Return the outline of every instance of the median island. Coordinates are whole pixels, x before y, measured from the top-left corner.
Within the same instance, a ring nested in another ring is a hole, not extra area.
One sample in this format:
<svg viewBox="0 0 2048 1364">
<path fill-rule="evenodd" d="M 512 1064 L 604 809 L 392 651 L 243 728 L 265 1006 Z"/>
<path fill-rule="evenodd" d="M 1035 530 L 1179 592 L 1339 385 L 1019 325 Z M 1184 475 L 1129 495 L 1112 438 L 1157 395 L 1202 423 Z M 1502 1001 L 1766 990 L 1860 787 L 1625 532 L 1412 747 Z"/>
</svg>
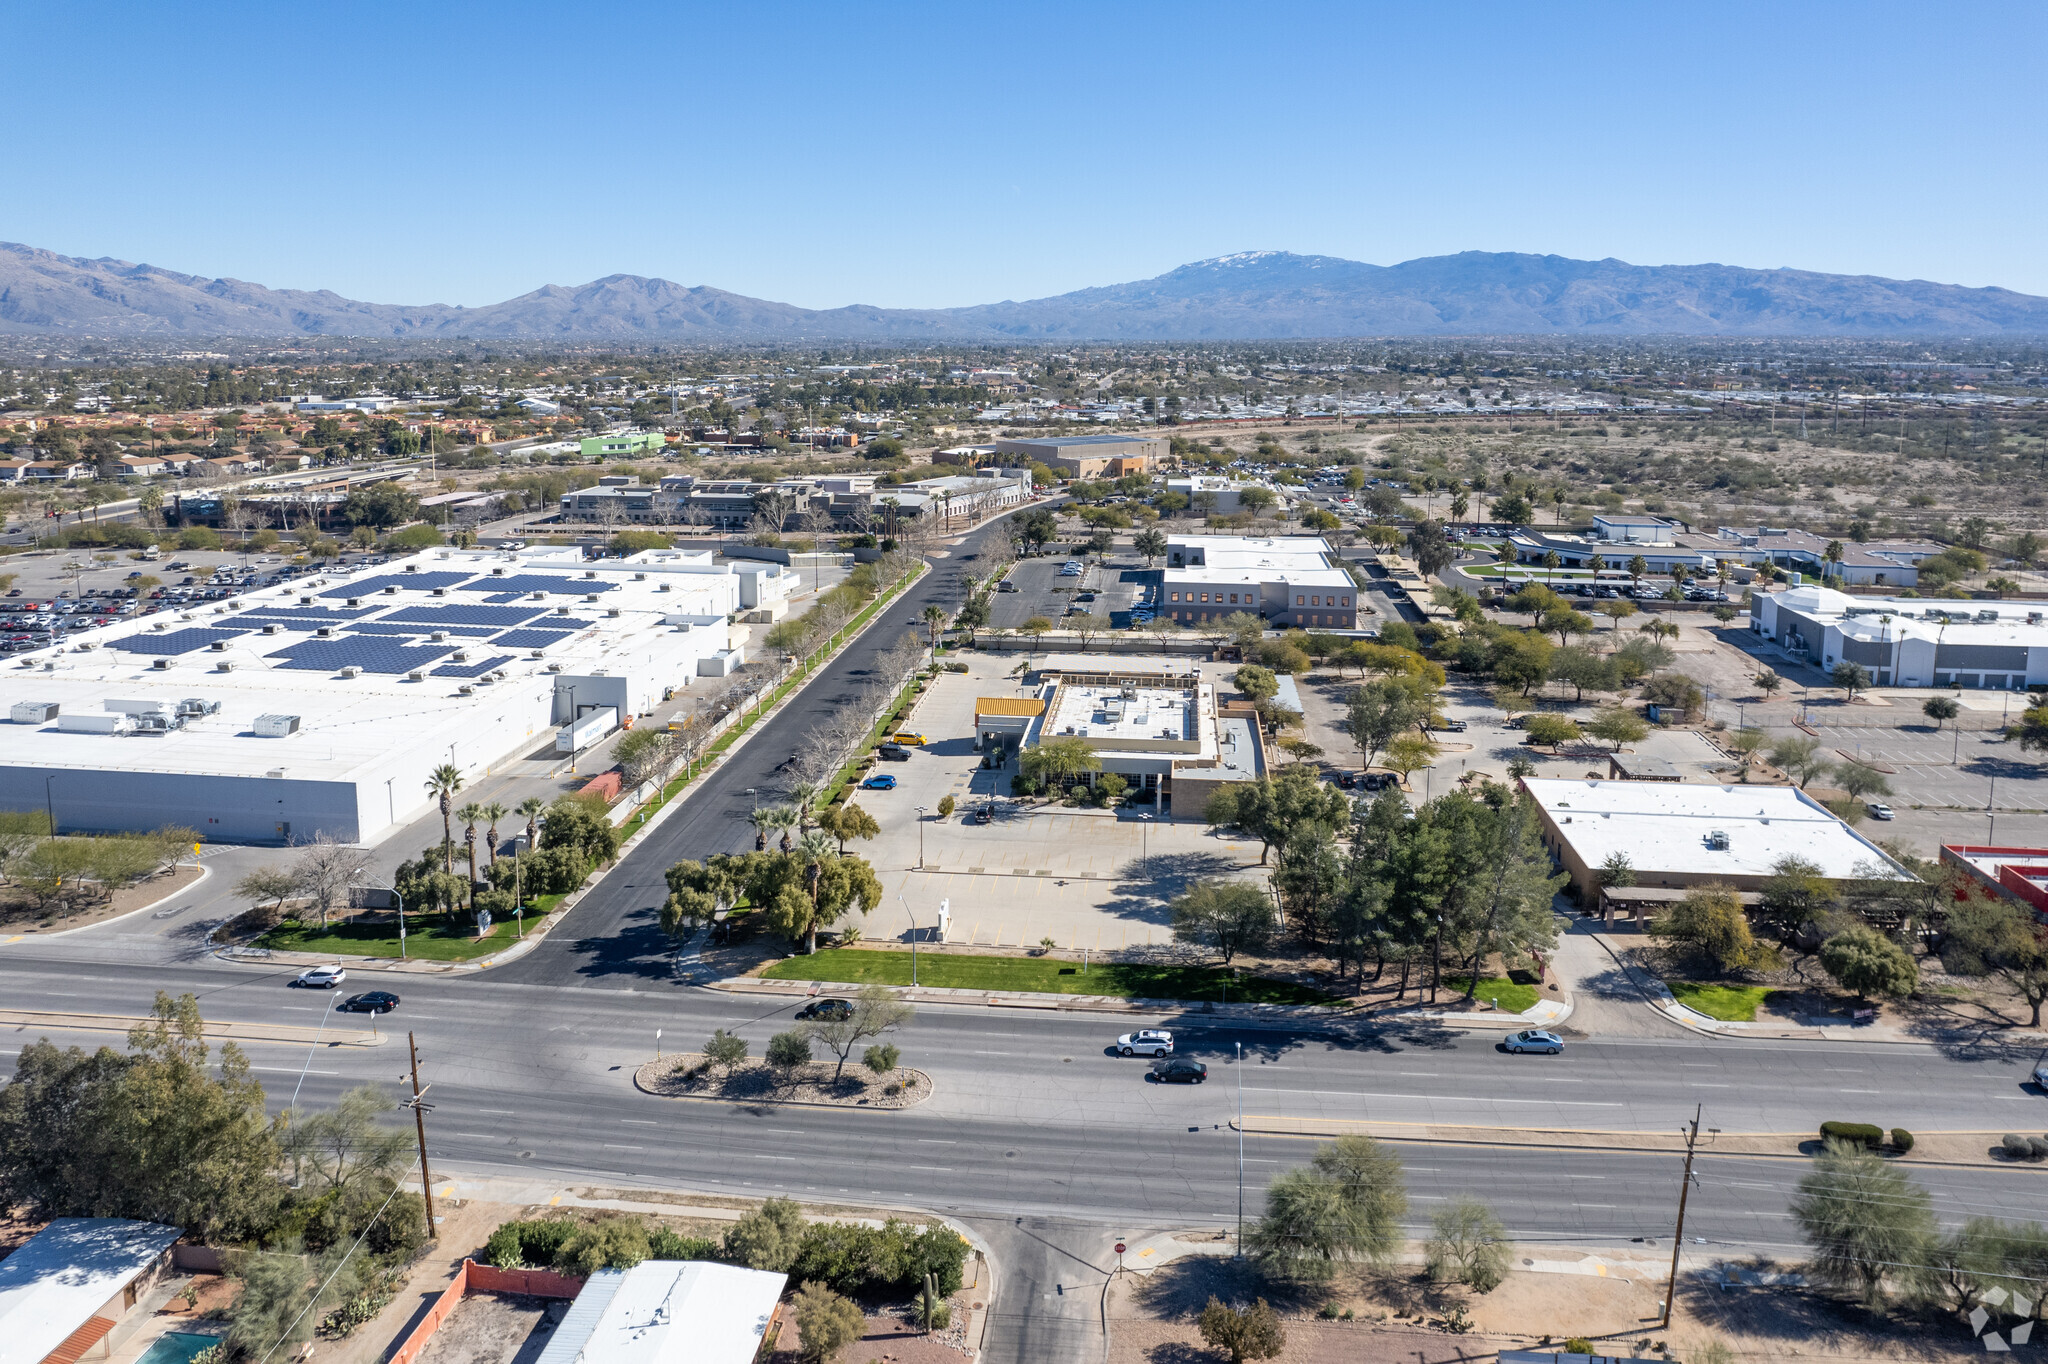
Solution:
<svg viewBox="0 0 2048 1364">
<path fill-rule="evenodd" d="M 1081 963 L 1058 958 L 972 955 L 927 951 L 917 954 L 917 983 L 923 988 L 972 990 L 1006 994 L 1037 993 L 1228 1003 L 1315 1005 L 1341 1002 L 1325 992 L 1290 981 L 1238 974 L 1227 968 L 1210 965 L 1100 961 Z M 827 948 L 813 954 L 791 956 L 760 971 L 761 978 L 866 985 L 910 986 L 912 977 L 912 954 L 905 949 Z"/>
</svg>

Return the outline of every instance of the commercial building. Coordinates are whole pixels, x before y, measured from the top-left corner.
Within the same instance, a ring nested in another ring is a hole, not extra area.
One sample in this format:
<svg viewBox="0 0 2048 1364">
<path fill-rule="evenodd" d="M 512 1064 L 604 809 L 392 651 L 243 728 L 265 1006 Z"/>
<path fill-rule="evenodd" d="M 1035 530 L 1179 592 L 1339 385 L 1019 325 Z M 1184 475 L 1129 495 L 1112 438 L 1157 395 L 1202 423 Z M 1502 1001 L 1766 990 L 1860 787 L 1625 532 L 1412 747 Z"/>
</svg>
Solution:
<svg viewBox="0 0 2048 1364">
<path fill-rule="evenodd" d="M 1166 483 L 1167 490 L 1187 497 L 1191 509 L 1198 514 L 1233 515 L 1246 510 L 1253 511 L 1282 504 L 1284 496 L 1273 484 L 1260 480 L 1236 480 L 1216 475 L 1200 475 L 1184 478 L 1169 478 Z M 1248 505 L 1244 496 L 1245 491 L 1257 489 Z"/>
<path fill-rule="evenodd" d="M 1039 670 L 1044 683 L 1031 696 L 978 699 L 976 744 L 984 750 L 1034 747 L 1054 738 L 1078 739 L 1094 751 L 1104 773 L 1119 774 L 1132 790 L 1152 793 L 1164 813 L 1199 819 L 1209 796 L 1218 786 L 1268 775 L 1269 765 L 1258 717 L 1248 702 L 1218 703 L 1214 687 L 1195 673 L 1160 672 L 1159 665 L 1121 669 L 1084 656 L 1055 656 Z"/>
<path fill-rule="evenodd" d="M 0 808 L 47 810 L 62 831 L 146 830 L 166 825 L 190 826 L 210 842 L 299 843 L 321 834 L 367 844 L 429 809 L 424 780 L 442 762 L 468 773 L 554 744 L 556 729 L 605 709 L 617 720 L 649 712 L 670 692 L 732 665 L 730 618 L 742 605 L 742 575 L 707 552 L 657 550 L 587 568 L 573 549 L 539 547 L 517 551 L 437 549 L 407 562 L 254 591 L 225 603 L 106 626 L 22 655 L 0 677 L 0 772 Z"/>
<path fill-rule="evenodd" d="M 1549 552 L 1558 554 L 1561 568 L 1584 568 L 1596 553 L 1610 570 L 1624 569 L 1632 558 L 1641 557 L 1652 576 L 1664 576 L 1676 568 L 1712 576 L 1725 564 L 1751 570 L 1767 564 L 1790 572 L 1829 576 L 1851 585 L 1908 588 L 1918 585 L 1918 563 L 1941 552 L 1942 545 L 1924 540 L 1854 542 L 1786 527 L 1722 527 L 1712 533 L 1692 530 L 1686 523 L 1667 517 L 1596 514 L 1588 534 L 1523 527 L 1507 537 L 1521 563 L 1541 563 Z M 1828 559 L 1829 546 L 1838 546 L 1839 560 Z"/>
<path fill-rule="evenodd" d="M 581 454 L 586 458 L 629 458 L 633 455 L 665 449 L 666 439 L 662 432 L 633 432 L 582 438 L 580 445 Z"/>
<path fill-rule="evenodd" d="M 998 439 L 995 443 L 996 453 L 1005 461 L 1022 464 L 1038 462 L 1077 478 L 1119 477 L 1125 474 L 1149 472 L 1170 455 L 1171 444 L 1167 436 L 1099 435 L 1095 436 Z"/>
<path fill-rule="evenodd" d="M 1820 587 L 1799 587 L 1780 592 L 1755 594 L 1751 610 L 1751 630 L 1800 660 L 1827 671 L 1843 661 L 1863 665 L 1877 686 L 2013 690 L 2048 685 L 2048 615 L 2039 603 L 1860 597 Z"/>
<path fill-rule="evenodd" d="M 1820 876 L 1837 881 L 1907 879 L 1910 873 L 1804 792 L 1789 786 L 1672 783 L 1663 781 L 1525 778 L 1521 783 L 1539 809 L 1545 842 L 1588 904 L 1598 895 L 1601 869 L 1616 855 L 1626 860 L 1639 887 L 1685 887 L 1717 882 L 1738 890 L 1761 890 L 1786 858 L 1797 858 L 1820 868 Z"/>
<path fill-rule="evenodd" d="M 1941 864 L 1956 870 L 1990 894 L 2018 901 L 2030 907 L 2038 919 L 2048 923 L 2048 848 L 2032 848 L 2019 845 L 1942 845 L 1939 855 Z"/>
<path fill-rule="evenodd" d="M 938 520 L 974 524 L 1001 511 L 1026 504 L 1034 495 L 1032 475 L 1027 468 L 988 468 L 960 475 L 931 478 L 893 487 L 871 496 L 892 498 L 900 509 Z"/>
<path fill-rule="evenodd" d="M 777 1316 L 787 1275 L 709 1262 L 649 1260 L 626 1270 L 602 1269 L 591 1275 L 539 1356 L 535 1364 L 753 1364 Z"/>
<path fill-rule="evenodd" d="M 50 1223 L 0 1262 L 0 1359 L 12 1364 L 69 1364 L 82 1359 L 106 1358 L 151 1315 L 146 1300 L 169 1263 L 171 1248 L 182 1234 L 178 1227 L 119 1218 L 59 1218 Z"/>
<path fill-rule="evenodd" d="M 1240 611 L 1262 616 L 1270 626 L 1344 630 L 1355 629 L 1362 604 L 1353 578 L 1323 538 L 1312 536 L 1258 537 L 1232 536 L 1169 537 L 1162 587 L 1165 613 L 1188 627 Z"/>
</svg>

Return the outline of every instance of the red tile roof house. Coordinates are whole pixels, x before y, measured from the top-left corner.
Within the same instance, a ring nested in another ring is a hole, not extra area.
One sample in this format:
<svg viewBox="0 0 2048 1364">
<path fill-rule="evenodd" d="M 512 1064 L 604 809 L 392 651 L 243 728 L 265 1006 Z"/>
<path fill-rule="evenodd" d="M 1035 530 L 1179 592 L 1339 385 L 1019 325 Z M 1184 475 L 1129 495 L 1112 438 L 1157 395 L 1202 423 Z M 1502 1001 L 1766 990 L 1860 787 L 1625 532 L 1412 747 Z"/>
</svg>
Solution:
<svg viewBox="0 0 2048 1364">
<path fill-rule="evenodd" d="M 177 1227 L 117 1218 L 66 1218 L 53 1221 L 0 1263 L 0 1358 L 25 1364 L 73 1364 L 82 1359 L 109 1359 L 116 1346 L 151 1318 L 147 1300 L 169 1266 L 172 1246 L 183 1233 Z"/>
</svg>

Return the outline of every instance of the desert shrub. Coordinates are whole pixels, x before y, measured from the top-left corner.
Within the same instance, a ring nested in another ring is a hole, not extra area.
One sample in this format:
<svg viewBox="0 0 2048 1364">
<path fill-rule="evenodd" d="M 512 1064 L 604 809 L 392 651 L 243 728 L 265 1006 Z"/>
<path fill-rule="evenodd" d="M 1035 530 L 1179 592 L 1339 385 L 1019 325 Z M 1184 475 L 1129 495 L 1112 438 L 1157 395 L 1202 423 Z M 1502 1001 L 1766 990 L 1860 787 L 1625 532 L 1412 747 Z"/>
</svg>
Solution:
<svg viewBox="0 0 2048 1364">
<path fill-rule="evenodd" d="M 667 1228 L 659 1228 L 649 1236 L 650 1258 L 658 1260 L 715 1260 L 719 1258 L 719 1245 L 708 1238 L 687 1237 Z"/>
<path fill-rule="evenodd" d="M 487 1263 L 500 1268 L 543 1267 L 553 1264 L 560 1248 L 576 1230 L 576 1223 L 566 1219 L 545 1219 L 541 1220 L 507 1222 L 500 1225 L 487 1241 L 484 1257 Z"/>
<path fill-rule="evenodd" d="M 1915 1137 L 1911 1132 L 1902 1128 L 1893 1128 L 1891 1132 L 1891 1142 L 1894 1148 L 1901 1153 L 1909 1153 L 1915 1146 Z"/>
<path fill-rule="evenodd" d="M 1855 1143 L 1869 1149 L 1874 1149 L 1881 1145 L 1885 1135 L 1883 1129 L 1875 1125 L 1862 1123 L 1832 1121 L 1821 1124 L 1820 1135 L 1824 1140 L 1840 1140 Z"/>
<path fill-rule="evenodd" d="M 577 1230 L 561 1244 L 555 1255 L 554 1266 L 566 1272 L 588 1276 L 600 1269 L 628 1269 L 650 1257 L 650 1242 L 645 1226 L 636 1218 L 611 1218 Z"/>
<path fill-rule="evenodd" d="M 2035 1136 L 2027 1138 L 2029 1158 L 2035 1160 L 2048 1159 L 2048 1137 Z"/>
<path fill-rule="evenodd" d="M 2011 1133 L 2004 1135 L 2001 1140 L 2002 1151 L 2010 1159 L 2026 1159 L 2030 1157 L 2031 1149 L 2027 1138 Z"/>
</svg>

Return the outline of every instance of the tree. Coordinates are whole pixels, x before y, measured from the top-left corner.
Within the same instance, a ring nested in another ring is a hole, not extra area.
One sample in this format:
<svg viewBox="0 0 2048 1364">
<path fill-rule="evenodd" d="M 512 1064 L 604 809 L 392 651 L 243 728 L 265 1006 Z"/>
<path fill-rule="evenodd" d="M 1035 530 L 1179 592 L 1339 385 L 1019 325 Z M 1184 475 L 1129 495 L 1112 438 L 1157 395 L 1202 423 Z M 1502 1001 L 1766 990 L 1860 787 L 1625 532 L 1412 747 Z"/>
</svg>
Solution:
<svg viewBox="0 0 2048 1364">
<path fill-rule="evenodd" d="M 476 802 L 468 802 L 455 811 L 455 817 L 465 823 L 465 837 L 470 883 L 473 888 L 478 879 L 476 854 L 477 832 L 478 825 L 484 820 L 484 807 Z"/>
<path fill-rule="evenodd" d="M 1858 693 L 1869 688 L 1871 684 L 1871 675 L 1862 665 L 1844 660 L 1833 667 L 1830 674 L 1831 683 L 1845 692 L 1846 699 L 1853 700 Z"/>
<path fill-rule="evenodd" d="M 1148 527 L 1137 532 L 1133 538 L 1133 549 L 1144 558 L 1148 569 L 1156 558 L 1164 555 L 1168 548 L 1166 536 L 1156 528 Z"/>
<path fill-rule="evenodd" d="M 2048 1001 L 2048 941 L 2029 908 L 2006 897 L 1984 893 L 1973 888 L 1949 906 L 1942 941 L 1943 965 L 1953 974 L 1972 976 L 1996 975 L 2008 983 L 2030 1006 L 2030 1027 L 2039 1028 L 2043 1003 Z"/>
<path fill-rule="evenodd" d="M 436 798 L 444 824 L 443 857 L 445 873 L 452 874 L 452 854 L 453 842 L 451 818 L 454 796 L 464 785 L 460 771 L 452 764 L 441 764 L 434 768 L 425 782 L 426 792 Z"/>
<path fill-rule="evenodd" d="M 839 1081 L 851 1051 L 861 1043 L 906 1024 L 914 1015 L 913 1007 L 903 1003 L 887 988 L 879 985 L 868 985 L 855 996 L 851 1012 L 843 1016 L 816 1020 L 807 1025 L 807 1032 L 838 1059 L 833 1081 Z"/>
<path fill-rule="evenodd" d="M 222 1046 L 217 1071 L 210 1074 L 197 1000 L 159 992 L 149 1021 L 130 1030 L 127 1055 L 105 1047 L 92 1054 L 39 1041 L 22 1048 L 13 1080 L 0 1094 L 0 1202 L 24 1206 L 35 1216 L 127 1217 L 181 1226 L 194 1236 L 238 1238 L 267 1232 L 278 1200 L 276 1127 L 265 1115 L 263 1092 L 240 1049 L 231 1042 Z"/>
<path fill-rule="evenodd" d="M 1222 786 L 1212 795 L 1203 812 L 1205 820 L 1213 826 L 1235 825 L 1262 841 L 1262 866 L 1271 850 L 1283 849 L 1291 838 L 1315 825 L 1334 830 L 1343 827 L 1350 817 L 1350 804 L 1342 791 L 1320 781 L 1314 770 L 1301 766 L 1287 766 L 1274 777 Z"/>
<path fill-rule="evenodd" d="M 921 613 L 920 617 L 926 628 L 929 646 L 936 648 L 940 633 L 947 623 L 948 614 L 944 608 L 936 605 L 928 605 Z"/>
<path fill-rule="evenodd" d="M 529 850 L 538 850 L 538 842 L 537 819 L 546 808 L 545 803 L 539 797 L 529 796 L 520 802 L 515 811 L 524 819 Z"/>
<path fill-rule="evenodd" d="M 1794 857 L 1784 857 L 1772 866 L 1772 875 L 1765 885 L 1758 908 L 1758 919 L 1778 934 L 1781 939 L 1788 939 L 1805 924 L 1819 920 L 1837 907 L 1834 883 L 1824 876 L 1816 864 Z"/>
<path fill-rule="evenodd" d="M 2039 750 L 2048 751 L 2048 703 L 2032 706 L 2025 711 L 2017 724 L 2007 728 L 2006 737 L 2017 740 L 2023 751 Z"/>
<path fill-rule="evenodd" d="M 1927 717 L 1936 721 L 1937 732 L 1941 729 L 1946 721 L 1956 718 L 1960 710 L 1959 702 L 1950 697 L 1932 697 L 1923 703 L 1922 712 Z"/>
<path fill-rule="evenodd" d="M 1408 535 L 1408 544 L 1419 571 L 1426 578 L 1431 578 L 1450 566 L 1456 556 L 1456 548 L 1439 522 L 1425 518 L 1415 526 Z"/>
<path fill-rule="evenodd" d="M 1312 1170 L 1337 1184 L 1346 1214 L 1352 1254 L 1375 1264 L 1389 1263 L 1405 1238 L 1401 1222 L 1408 1209 L 1403 1167 L 1397 1153 L 1376 1138 L 1354 1134 L 1318 1147 L 1311 1161 Z"/>
<path fill-rule="evenodd" d="M 1594 629 L 1594 623 L 1590 617 L 1568 606 L 1558 605 L 1544 611 L 1538 621 L 1539 627 L 1547 632 L 1558 633 L 1560 647 L 1567 644 L 1571 635 L 1590 635 Z"/>
<path fill-rule="evenodd" d="M 1320 1147 L 1310 1166 L 1280 1175 L 1268 1186 L 1266 1211 L 1247 1237 L 1249 1251 L 1284 1276 L 1308 1279 L 1326 1279 L 1339 1261 L 1357 1259 L 1384 1265 L 1402 1242 L 1400 1221 L 1408 1204 L 1398 1159 L 1371 1137 L 1344 1138 L 1333 1146 Z"/>
<path fill-rule="evenodd" d="M 1439 751 L 1437 744 L 1425 736 L 1403 734 L 1389 743 L 1383 757 L 1383 765 L 1398 773 L 1405 785 L 1412 772 L 1431 766 Z"/>
<path fill-rule="evenodd" d="M 1236 954 L 1257 951 L 1269 941 L 1276 924 L 1272 898 L 1258 887 L 1245 882 L 1204 881 L 1196 884 L 1171 903 L 1172 929 L 1176 941 L 1209 947 L 1220 954 L 1226 966 Z"/>
<path fill-rule="evenodd" d="M 627 1270 L 651 1257 L 652 1249 L 646 1227 L 636 1217 L 610 1217 L 576 1229 L 558 1248 L 552 1267 L 570 1274 L 587 1277 L 602 1269 Z"/>
<path fill-rule="evenodd" d="M 785 1274 L 795 1262 L 806 1228 L 806 1223 L 797 1204 L 787 1197 L 772 1196 L 741 1216 L 724 1234 L 722 1240 L 723 1259 L 752 1269 Z"/>
<path fill-rule="evenodd" d="M 499 824 L 511 811 L 501 802 L 494 801 L 483 804 L 483 817 L 487 825 L 489 865 L 495 869 L 500 843 L 498 828 Z M 668 738 L 667 731 L 659 731 L 664 739 Z"/>
<path fill-rule="evenodd" d="M 1831 765 L 1829 760 L 1821 750 L 1819 739 L 1807 736 L 1792 736 L 1776 742 L 1768 752 L 1767 759 L 1771 764 L 1797 779 L 1802 789 L 1815 777 L 1828 770 Z"/>
<path fill-rule="evenodd" d="M 1632 710 L 1621 706 L 1603 708 L 1586 727 L 1585 732 L 1594 738 L 1613 743 L 1615 752 L 1619 752 L 1624 744 L 1639 742 L 1649 734 L 1649 725 Z"/>
<path fill-rule="evenodd" d="M 859 1306 L 816 1281 L 806 1281 L 793 1300 L 793 1314 L 797 1324 L 803 1359 L 809 1364 L 820 1364 L 833 1358 L 839 1351 L 861 1339 L 865 1331 L 865 1317 Z"/>
<path fill-rule="evenodd" d="M 1909 1277 L 1900 1271 L 1925 1263 L 1936 1230 L 1929 1195 L 1903 1172 L 1863 1146 L 1830 1139 L 1809 1173 L 1800 1180 L 1790 1209 L 1813 1251 L 1807 1270 L 1823 1282 L 1854 1291 L 1872 1308 L 1883 1305 L 1887 1277 Z"/>
<path fill-rule="evenodd" d="M 305 847 L 291 865 L 290 874 L 296 889 L 312 901 L 322 927 L 326 926 L 337 901 L 346 899 L 352 882 L 371 865 L 372 857 L 368 850 L 339 842 L 322 832 Z"/>
<path fill-rule="evenodd" d="M 255 869 L 245 875 L 236 883 L 234 890 L 237 895 L 255 901 L 272 901 L 274 910 L 281 911 L 286 900 L 297 892 L 300 883 L 290 870 L 275 865 Z"/>
<path fill-rule="evenodd" d="M 1438 1284 L 1461 1283 L 1484 1295 L 1504 1281 L 1509 1270 L 1512 1245 L 1500 1220 L 1488 1205 L 1471 1196 L 1459 1196 L 1432 1215 L 1430 1234 L 1425 1243 L 1425 1263 L 1431 1281 Z"/>
<path fill-rule="evenodd" d="M 1255 702 L 1270 700 L 1278 693 L 1278 679 L 1271 670 L 1254 664 L 1244 664 L 1233 673 L 1232 681 L 1235 688 Z"/>
<path fill-rule="evenodd" d="M 1647 576 L 1649 571 L 1647 561 L 1640 553 L 1631 557 L 1626 566 L 1626 571 L 1630 577 L 1632 590 L 1639 590 L 1642 579 Z"/>
<path fill-rule="evenodd" d="M 1765 963 L 1770 955 L 1753 937 L 1738 895 L 1726 885 L 1711 883 L 1691 888 L 1680 902 L 1649 925 L 1651 934 L 1682 944 L 1708 958 L 1723 972 L 1748 969 Z"/>
<path fill-rule="evenodd" d="M 1245 1361 L 1278 1358 L 1284 1349 L 1286 1337 L 1281 1320 L 1264 1298 L 1257 1299 L 1251 1308 L 1242 1310 L 1231 1308 L 1212 1295 L 1198 1319 L 1198 1329 L 1203 1341 L 1212 1348 L 1226 1353 L 1233 1364 L 1241 1364 Z"/>
<path fill-rule="evenodd" d="M 1861 800 L 1871 796 L 1886 796 L 1891 794 L 1891 789 L 1885 779 L 1873 766 L 1857 761 L 1846 761 L 1834 765 L 1832 779 L 1837 787 L 1854 799 Z"/>
<path fill-rule="evenodd" d="M 1769 669 L 1764 669 L 1757 674 L 1754 680 L 1758 688 L 1767 698 L 1773 695 L 1784 683 L 1784 678 Z"/>
<path fill-rule="evenodd" d="M 1554 748 L 1581 738 L 1581 733 L 1577 724 L 1565 716 L 1547 712 L 1530 715 L 1524 726 L 1530 743 Z"/>
<path fill-rule="evenodd" d="M 1552 651 L 1547 671 L 1548 679 L 1574 686 L 1576 700 L 1582 700 L 1588 688 L 1601 691 L 1616 691 L 1625 686 L 1621 670 L 1614 657 L 1596 653 L 1583 646 L 1564 646 Z"/>
<path fill-rule="evenodd" d="M 765 1056 L 767 1063 L 777 1074 L 779 1079 L 786 1084 L 792 1081 L 797 1071 L 811 1062 L 812 1056 L 809 1036 L 801 1031 L 785 1031 L 771 1037 Z"/>
<path fill-rule="evenodd" d="M 1054 623 L 1047 617 L 1040 615 L 1034 615 L 1017 627 L 1019 632 L 1029 637 L 1034 649 L 1042 636 L 1054 628 Z"/>
<path fill-rule="evenodd" d="M 285 1130 L 281 1149 L 295 1172 L 295 1186 L 321 1191 L 336 1190 L 349 1194 L 376 1182 L 387 1182 L 405 1166 L 414 1139 L 403 1127 L 385 1126 L 377 1120 L 396 1107 L 381 1089 L 366 1085 L 345 1092 L 336 1108 L 308 1116 L 295 1114 Z"/>
<path fill-rule="evenodd" d="M 1853 992 L 1860 1002 L 1875 994 L 1904 998 L 1917 987 L 1917 968 L 1906 950 L 1874 929 L 1859 924 L 1840 931 L 1823 942 L 1819 954 L 1821 965 L 1842 987 Z"/>
<path fill-rule="evenodd" d="M 829 808 L 818 819 L 819 828 L 838 841 L 840 854 L 844 855 L 847 843 L 852 839 L 872 840 L 880 833 L 879 822 L 855 802 L 849 801 Z"/>
<path fill-rule="evenodd" d="M 1388 677 L 1359 686 L 1349 693 L 1342 727 L 1359 749 L 1362 767 L 1370 767 L 1375 757 L 1398 735 L 1422 722 L 1429 714 L 1429 694 L 1415 679 Z"/>
<path fill-rule="evenodd" d="M 1769 741 L 1766 731 L 1755 727 L 1744 727 L 1736 731 L 1728 740 L 1728 746 L 1738 757 L 1743 779 L 1746 781 L 1750 765 L 1755 755 Z"/>
<path fill-rule="evenodd" d="M 867 1047 L 863 1054 L 863 1064 L 869 1071 L 878 1076 L 885 1076 L 893 1072 L 900 1064 L 900 1049 L 893 1044 L 881 1043 Z"/>
<path fill-rule="evenodd" d="M 746 1059 L 749 1049 L 745 1039 L 721 1028 L 716 1030 L 706 1042 L 704 1052 L 707 1061 L 720 1067 L 728 1073 Z"/>
<path fill-rule="evenodd" d="M 1027 780 L 1038 782 L 1056 789 L 1063 788 L 1071 778 L 1102 769 L 1100 756 L 1087 741 L 1076 736 L 1059 736 L 1046 739 L 1024 751 L 1020 759 L 1020 770 Z"/>
<path fill-rule="evenodd" d="M 1603 889 L 1633 887 L 1637 882 L 1635 870 L 1626 852 L 1617 851 L 1610 854 L 1603 862 L 1597 873 L 1598 882 Z"/>
</svg>

